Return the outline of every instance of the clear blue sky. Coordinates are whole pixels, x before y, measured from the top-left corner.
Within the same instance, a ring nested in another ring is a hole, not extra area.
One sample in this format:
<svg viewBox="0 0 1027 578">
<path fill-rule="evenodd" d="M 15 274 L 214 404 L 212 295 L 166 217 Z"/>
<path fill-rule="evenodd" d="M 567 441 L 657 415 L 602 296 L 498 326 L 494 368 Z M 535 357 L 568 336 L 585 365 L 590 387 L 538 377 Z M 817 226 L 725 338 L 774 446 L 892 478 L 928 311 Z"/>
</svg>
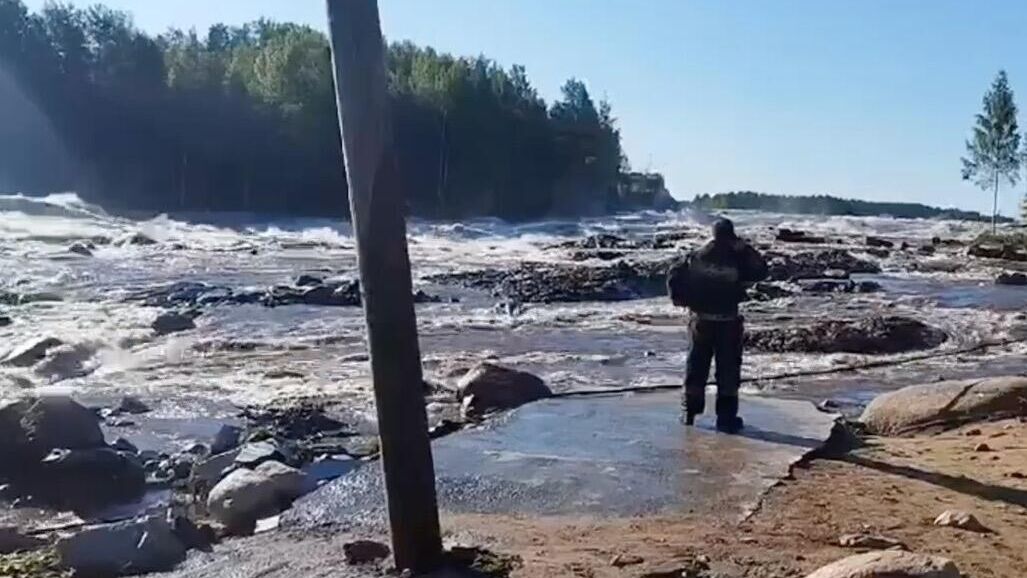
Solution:
<svg viewBox="0 0 1027 578">
<path fill-rule="evenodd" d="M 390 40 L 407 39 L 461 55 L 485 54 L 504 65 L 523 64 L 543 95 L 551 99 L 568 76 L 584 79 L 594 94 L 611 100 L 633 167 L 663 171 L 676 197 L 689 198 L 698 193 L 745 189 L 792 194 L 824 193 L 870 199 L 911 201 L 990 211 L 991 197 L 959 179 L 959 157 L 982 96 L 999 68 L 1005 68 L 1023 106 L 1027 104 L 1027 3 L 1020 0 L 774 0 L 379 0 L 384 32 Z M 157 33 L 171 26 L 204 30 L 213 22 L 240 23 L 263 16 L 324 27 L 324 6 L 320 0 L 106 0 L 105 4 L 132 12 L 139 27 Z M 1002 191 L 1002 212 L 1015 215 L 1024 184 Z M 43 0 L 27 0 L 32 9 Z"/>
</svg>

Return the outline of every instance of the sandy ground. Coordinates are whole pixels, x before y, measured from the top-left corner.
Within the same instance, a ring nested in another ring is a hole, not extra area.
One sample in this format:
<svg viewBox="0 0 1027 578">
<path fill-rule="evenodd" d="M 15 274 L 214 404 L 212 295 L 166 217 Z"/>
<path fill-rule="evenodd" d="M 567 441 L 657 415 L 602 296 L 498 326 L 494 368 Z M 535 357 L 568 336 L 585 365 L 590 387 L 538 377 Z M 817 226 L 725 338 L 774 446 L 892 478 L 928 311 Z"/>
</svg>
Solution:
<svg viewBox="0 0 1027 578">
<path fill-rule="evenodd" d="M 787 578 L 803 576 L 826 563 L 864 550 L 838 546 L 840 536 L 859 532 L 897 539 L 913 551 L 941 555 L 954 560 L 966 577 L 1027 577 L 1027 434 L 1027 423 L 1017 420 L 973 425 L 941 434 L 896 439 L 870 438 L 863 447 L 842 456 L 816 459 L 795 469 L 793 476 L 777 485 L 765 497 L 760 509 L 744 521 L 684 513 L 673 517 L 626 519 L 589 519 L 450 515 L 443 519 L 448 543 L 476 544 L 522 560 L 511 576 L 538 578 L 574 576 L 586 578 L 643 577 Z M 378 568 L 347 569 L 341 559 L 341 545 L 352 537 L 329 533 L 320 536 L 273 534 L 223 544 L 215 560 L 194 559 L 175 576 L 239 576 L 254 577 L 317 576 L 357 577 L 382 575 Z M 933 525 L 933 519 L 949 508 L 972 513 L 994 533 L 983 534 Z M 681 569 L 701 567 L 707 559 L 711 570 L 697 574 L 681 573 Z"/>
<path fill-rule="evenodd" d="M 478 530 L 482 537 L 491 536 L 495 548 L 522 556 L 525 566 L 515 575 L 536 577 L 559 576 L 603 577 L 642 576 L 652 571 L 686 567 L 699 556 L 708 556 L 713 575 L 732 577 L 799 577 L 829 562 L 858 551 L 837 545 L 840 535 L 865 532 L 897 539 L 913 551 L 940 555 L 953 559 L 966 577 L 1027 577 L 1027 448 L 1027 425 L 1016 420 L 971 426 L 943 434 L 899 439 L 869 439 L 866 446 L 838 458 L 813 460 L 769 492 L 760 510 L 744 522 L 686 517 L 593 522 L 566 520 L 502 520 L 462 517 L 449 525 Z M 983 534 L 932 525 L 934 517 L 951 508 L 972 513 L 995 533 Z M 619 554 L 623 561 L 642 562 L 619 569 L 612 563 Z M 975 449 L 983 442 L 991 451 Z"/>
</svg>

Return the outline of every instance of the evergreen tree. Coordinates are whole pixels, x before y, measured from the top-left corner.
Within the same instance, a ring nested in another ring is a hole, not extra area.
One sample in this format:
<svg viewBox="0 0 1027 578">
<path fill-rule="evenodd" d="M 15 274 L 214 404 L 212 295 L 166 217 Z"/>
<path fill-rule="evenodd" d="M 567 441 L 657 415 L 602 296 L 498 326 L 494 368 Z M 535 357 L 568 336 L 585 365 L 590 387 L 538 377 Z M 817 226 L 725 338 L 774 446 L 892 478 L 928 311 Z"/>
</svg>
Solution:
<svg viewBox="0 0 1027 578">
<path fill-rule="evenodd" d="M 1006 181 L 1012 186 L 1018 182 L 1021 159 L 1019 155 L 1020 136 L 1017 123 L 1017 110 L 1005 71 L 999 72 L 990 89 L 983 97 L 983 111 L 977 115 L 972 138 L 966 141 L 967 156 L 962 158 L 962 176 L 964 180 L 972 180 L 981 190 L 993 190 L 993 209 L 992 228 L 994 233 L 998 212 L 998 193 L 1001 181 Z"/>
</svg>

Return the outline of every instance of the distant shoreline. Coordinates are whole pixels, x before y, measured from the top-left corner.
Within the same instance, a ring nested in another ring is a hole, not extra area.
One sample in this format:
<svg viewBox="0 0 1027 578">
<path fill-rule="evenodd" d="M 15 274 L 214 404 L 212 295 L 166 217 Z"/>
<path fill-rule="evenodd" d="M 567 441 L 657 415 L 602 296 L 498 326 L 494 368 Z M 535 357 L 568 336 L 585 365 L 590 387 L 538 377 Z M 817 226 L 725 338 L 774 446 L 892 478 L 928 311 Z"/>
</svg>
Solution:
<svg viewBox="0 0 1027 578">
<path fill-rule="evenodd" d="M 979 222 L 990 222 L 991 217 L 978 212 L 934 207 L 917 203 L 867 201 L 854 199 L 845 199 L 826 195 L 806 196 L 778 195 L 746 191 L 698 195 L 691 203 L 693 207 L 706 210 L 748 210 L 809 215 L 935 219 L 957 220 Z M 998 221 L 1002 223 L 1014 223 L 1015 219 L 999 216 Z"/>
</svg>

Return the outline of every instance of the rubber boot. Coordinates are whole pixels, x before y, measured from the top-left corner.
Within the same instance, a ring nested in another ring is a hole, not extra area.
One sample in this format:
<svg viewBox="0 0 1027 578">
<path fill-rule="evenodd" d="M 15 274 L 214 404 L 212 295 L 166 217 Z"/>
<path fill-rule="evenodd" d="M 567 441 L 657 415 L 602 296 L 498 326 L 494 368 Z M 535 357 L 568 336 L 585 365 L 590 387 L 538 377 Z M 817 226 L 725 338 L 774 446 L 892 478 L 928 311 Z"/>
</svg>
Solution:
<svg viewBox="0 0 1027 578">
<path fill-rule="evenodd" d="M 739 397 L 724 397 L 718 396 L 716 403 L 717 419 L 716 428 L 722 432 L 732 434 L 738 433 L 742 429 L 744 425 L 742 418 L 738 416 L 739 404 Z"/>
<path fill-rule="evenodd" d="M 685 413 L 685 425 L 691 426 L 694 425 L 695 417 L 702 414 L 705 410 L 705 393 L 699 394 L 686 394 L 684 399 Z"/>
</svg>

